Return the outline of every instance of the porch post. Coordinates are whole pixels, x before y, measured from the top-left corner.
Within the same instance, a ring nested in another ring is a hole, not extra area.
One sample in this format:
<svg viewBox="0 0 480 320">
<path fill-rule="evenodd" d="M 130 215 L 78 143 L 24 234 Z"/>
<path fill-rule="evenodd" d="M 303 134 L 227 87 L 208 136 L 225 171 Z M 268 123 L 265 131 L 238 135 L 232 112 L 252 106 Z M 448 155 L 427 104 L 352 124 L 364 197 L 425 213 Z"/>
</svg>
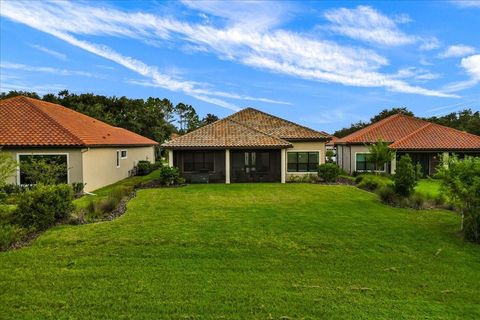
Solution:
<svg viewBox="0 0 480 320">
<path fill-rule="evenodd" d="M 389 173 L 394 174 L 395 174 L 396 168 L 396 152 L 394 152 L 393 155 L 393 157 L 391 161 L 391 166 L 390 170 L 391 172 Z"/>
<path fill-rule="evenodd" d="M 168 164 L 171 168 L 172 167 L 174 166 L 173 155 L 173 150 L 168 150 Z"/>
<path fill-rule="evenodd" d="M 227 149 L 225 151 L 225 182 L 226 184 L 230 184 L 231 180 L 230 182 L 230 151 L 231 150 Z"/>
<path fill-rule="evenodd" d="M 281 149 L 281 183 L 286 183 L 286 149 Z"/>
</svg>

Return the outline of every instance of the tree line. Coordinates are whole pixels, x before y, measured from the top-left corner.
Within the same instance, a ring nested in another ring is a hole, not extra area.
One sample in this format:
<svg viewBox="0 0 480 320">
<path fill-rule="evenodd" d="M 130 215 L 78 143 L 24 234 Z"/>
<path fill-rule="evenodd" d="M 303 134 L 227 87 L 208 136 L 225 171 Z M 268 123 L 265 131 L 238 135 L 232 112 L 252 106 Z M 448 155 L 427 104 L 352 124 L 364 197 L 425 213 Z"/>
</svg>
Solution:
<svg viewBox="0 0 480 320">
<path fill-rule="evenodd" d="M 472 111 L 472 109 L 465 109 L 458 112 L 453 112 L 444 116 L 438 117 L 435 116 L 427 118 L 422 118 L 424 120 L 471 133 L 473 134 L 480 135 L 480 111 Z M 381 120 L 395 114 L 399 113 L 411 116 L 415 116 L 413 112 L 404 107 L 398 108 L 384 109 L 378 114 L 372 117 L 369 122 L 360 121 L 352 124 L 348 127 L 337 130 L 334 134 L 335 137 L 341 138 Z"/>
<path fill-rule="evenodd" d="M 208 114 L 201 119 L 192 105 L 181 103 L 175 105 L 167 98 L 160 98 L 150 97 L 146 99 L 132 99 L 125 97 L 121 97 L 97 95 L 92 93 L 78 94 L 71 93 L 67 90 L 63 90 L 57 94 L 49 93 L 41 96 L 35 92 L 19 91 L 12 91 L 0 94 L 0 99 L 4 99 L 20 95 L 58 104 L 105 122 L 111 125 L 123 128 L 147 137 L 161 143 L 168 139 L 172 133 L 176 133 L 183 134 L 205 125 L 216 121 L 219 118 L 213 114 Z"/>
</svg>

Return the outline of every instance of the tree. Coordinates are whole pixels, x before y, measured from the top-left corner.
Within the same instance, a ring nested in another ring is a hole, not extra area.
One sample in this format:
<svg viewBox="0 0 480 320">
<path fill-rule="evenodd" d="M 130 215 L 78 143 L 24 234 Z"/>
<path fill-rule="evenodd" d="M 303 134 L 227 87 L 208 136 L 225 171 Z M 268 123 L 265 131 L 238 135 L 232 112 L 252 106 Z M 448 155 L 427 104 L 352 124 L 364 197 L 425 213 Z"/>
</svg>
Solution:
<svg viewBox="0 0 480 320">
<path fill-rule="evenodd" d="M 480 243 L 480 157 L 467 157 L 461 160 L 456 157 L 449 157 L 446 163 L 439 167 L 437 177 L 441 179 L 442 186 L 442 190 L 445 191 L 449 199 L 462 214 L 462 224 L 461 228 L 464 233 L 465 239 L 475 242 Z"/>
<path fill-rule="evenodd" d="M 201 122 L 198 115 L 195 110 L 191 105 L 187 105 L 183 103 L 180 103 L 175 106 L 175 112 L 178 118 L 177 121 L 180 126 L 179 133 L 184 133 L 189 132 L 201 126 Z"/>
<path fill-rule="evenodd" d="M 334 154 L 333 150 L 326 150 L 326 161 L 329 163 L 333 163 L 333 157 L 335 156 L 335 152 Z"/>
<path fill-rule="evenodd" d="M 16 162 L 9 153 L 5 152 L 1 152 L 1 147 L 0 149 L 0 187 L 3 187 L 6 183 L 7 178 L 9 178 L 14 172 L 17 167 L 17 163 Z"/>
<path fill-rule="evenodd" d="M 25 177 L 25 181 L 29 184 L 34 184 L 53 185 L 62 183 L 66 183 L 67 164 L 60 161 L 56 162 L 55 159 L 51 159 L 47 160 L 42 158 L 36 159 L 32 157 L 26 161 L 21 161 L 20 166 L 20 170 Z"/>
<path fill-rule="evenodd" d="M 208 114 L 202 119 L 202 125 L 207 125 L 215 122 L 219 120 L 219 118 L 215 115 L 210 113 L 206 113 Z"/>
<path fill-rule="evenodd" d="M 397 164 L 395 173 L 393 178 L 394 184 L 394 188 L 396 193 L 402 196 L 408 197 L 412 194 L 417 183 L 415 168 L 413 164 L 411 158 L 408 154 L 401 157 Z"/>
<path fill-rule="evenodd" d="M 386 163 L 390 162 L 393 159 L 394 153 L 388 146 L 388 144 L 380 139 L 377 143 L 368 146 L 370 153 L 367 158 L 375 164 L 375 171 L 378 173 L 379 170 L 384 167 Z"/>
</svg>

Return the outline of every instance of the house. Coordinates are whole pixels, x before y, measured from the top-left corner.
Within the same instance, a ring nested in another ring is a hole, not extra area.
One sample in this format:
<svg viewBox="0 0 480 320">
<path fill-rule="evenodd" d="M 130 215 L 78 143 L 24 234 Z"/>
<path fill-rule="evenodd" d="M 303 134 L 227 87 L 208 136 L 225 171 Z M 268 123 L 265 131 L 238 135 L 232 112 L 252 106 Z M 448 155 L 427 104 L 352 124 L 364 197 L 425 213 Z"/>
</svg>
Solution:
<svg viewBox="0 0 480 320">
<path fill-rule="evenodd" d="M 390 148 L 395 151 L 396 157 L 380 171 L 395 173 L 396 162 L 402 155 L 409 154 L 413 161 L 420 164 L 424 175 L 433 175 L 436 171 L 436 167 L 441 163 L 442 159 L 447 158 L 451 153 L 463 157 L 467 155 L 480 156 L 480 136 L 475 135 L 433 123 L 417 118 L 401 114 L 395 114 L 338 140 L 334 143 L 337 150 L 337 164 L 348 173 L 370 171 L 374 170 L 374 165 L 368 158 L 368 145 L 378 142 L 380 139 L 388 143 Z"/>
<path fill-rule="evenodd" d="M 0 100 L 0 145 L 2 151 L 9 152 L 19 163 L 34 158 L 58 162 L 66 164 L 67 169 L 63 178 L 66 183 L 82 182 L 86 184 L 85 191 L 91 191 L 128 177 L 139 160 L 155 161 L 154 148 L 157 142 L 124 129 L 115 127 L 60 105 L 21 96 Z M 18 169 L 15 175 L 10 178 L 10 183 L 19 184 L 26 184 L 28 178 Z"/>
<path fill-rule="evenodd" d="M 329 135 L 274 116 L 252 108 L 246 108 L 225 118 L 168 141 L 161 146 L 169 151 L 169 164 L 178 167 L 181 172 L 188 182 L 220 182 L 224 183 L 237 182 L 285 182 L 291 175 L 301 175 L 316 172 L 318 165 L 325 162 L 325 144 L 329 139 Z"/>
</svg>

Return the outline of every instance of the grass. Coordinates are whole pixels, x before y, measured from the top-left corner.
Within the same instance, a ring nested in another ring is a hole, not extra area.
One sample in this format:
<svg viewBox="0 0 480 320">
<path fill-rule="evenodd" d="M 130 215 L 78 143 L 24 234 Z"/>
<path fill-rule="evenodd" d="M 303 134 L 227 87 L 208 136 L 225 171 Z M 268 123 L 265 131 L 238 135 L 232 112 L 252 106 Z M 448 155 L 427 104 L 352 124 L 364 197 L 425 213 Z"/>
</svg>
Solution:
<svg viewBox="0 0 480 320">
<path fill-rule="evenodd" d="M 452 212 L 435 210 L 421 211 L 395 208 L 379 204 L 376 195 L 353 187 L 304 184 L 233 184 L 229 185 L 195 185 L 178 188 L 141 190 L 129 204 L 127 213 L 114 221 L 78 226 L 61 226 L 50 229 L 30 246 L 20 250 L 0 253 L 0 314 L 6 319 L 52 318 L 167 319 L 280 319 L 368 319 L 480 319 L 480 246 L 463 242 L 458 234 L 460 218 Z"/>
<path fill-rule="evenodd" d="M 441 194 L 440 193 L 440 182 L 439 180 L 431 179 L 421 179 L 418 184 L 416 188 L 416 192 L 420 193 L 426 196 L 432 197 L 436 197 Z"/>
<path fill-rule="evenodd" d="M 81 208 L 85 208 L 89 203 L 91 199 L 104 199 L 108 197 L 116 188 L 124 186 L 127 187 L 132 187 L 138 184 L 147 182 L 157 178 L 159 174 L 159 170 L 155 170 L 144 176 L 135 176 L 124 179 L 112 184 L 96 190 L 90 193 L 96 194 L 94 195 L 85 195 L 78 199 L 74 200 L 74 204 L 77 209 Z"/>
</svg>

